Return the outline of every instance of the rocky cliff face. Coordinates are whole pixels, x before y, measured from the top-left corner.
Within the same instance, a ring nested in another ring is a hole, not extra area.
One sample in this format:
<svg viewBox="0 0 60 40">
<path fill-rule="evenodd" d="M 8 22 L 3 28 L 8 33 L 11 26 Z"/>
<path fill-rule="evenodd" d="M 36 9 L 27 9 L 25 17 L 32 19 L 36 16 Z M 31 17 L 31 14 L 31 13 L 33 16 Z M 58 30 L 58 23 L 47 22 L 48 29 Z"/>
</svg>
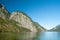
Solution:
<svg viewBox="0 0 60 40">
<path fill-rule="evenodd" d="M 33 24 L 31 19 L 27 16 L 26 15 L 25 13 L 18 11 L 16 11 L 12 13 L 10 17 L 10 19 L 14 20 L 20 24 L 17 24 L 21 27 L 27 28 L 28 29 L 32 31 L 32 32 L 36 32 L 37 31 Z"/>
<path fill-rule="evenodd" d="M 23 12 L 19 11 L 16 11 L 12 13 L 9 13 L 6 9 L 1 3 L 0 6 L 0 31 L 10 31 L 15 32 L 13 31 L 19 32 L 23 32 L 21 31 L 25 32 L 29 32 L 27 31 L 32 32 L 36 32 L 45 31 L 45 29 L 37 23 L 33 21 L 30 17 Z"/>
</svg>

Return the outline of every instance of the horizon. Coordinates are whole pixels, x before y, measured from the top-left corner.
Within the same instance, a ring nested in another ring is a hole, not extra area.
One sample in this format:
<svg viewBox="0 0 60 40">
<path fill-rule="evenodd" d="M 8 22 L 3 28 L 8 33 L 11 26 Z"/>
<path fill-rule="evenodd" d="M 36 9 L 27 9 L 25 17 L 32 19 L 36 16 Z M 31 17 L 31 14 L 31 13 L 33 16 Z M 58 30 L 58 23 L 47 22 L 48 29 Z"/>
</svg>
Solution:
<svg viewBox="0 0 60 40">
<path fill-rule="evenodd" d="M 36 1 L 32 0 L 14 0 L 16 1 L 12 0 L 5 0 L 7 1 L 3 0 L 0 0 L 0 4 L 1 2 L 6 8 L 9 12 L 14 12 L 12 11 L 19 10 L 24 12 L 30 17 L 31 17 L 32 20 L 39 23 L 40 25 L 49 30 L 53 28 L 54 27 L 55 27 L 60 24 L 60 17 L 59 19 L 60 15 L 60 1 L 56 0 L 34 0 Z"/>
</svg>

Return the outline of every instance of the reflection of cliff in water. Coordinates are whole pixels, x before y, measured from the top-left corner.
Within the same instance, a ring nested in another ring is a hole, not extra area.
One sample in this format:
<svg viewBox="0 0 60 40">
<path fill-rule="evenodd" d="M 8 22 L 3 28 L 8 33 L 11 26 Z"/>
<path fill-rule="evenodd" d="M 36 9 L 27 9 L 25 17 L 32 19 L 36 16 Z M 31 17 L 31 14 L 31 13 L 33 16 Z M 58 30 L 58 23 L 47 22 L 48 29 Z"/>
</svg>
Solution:
<svg viewBox="0 0 60 40">
<path fill-rule="evenodd" d="M 37 34 L 35 33 L 30 32 L 26 33 L 0 33 L 0 40 L 35 40 L 35 39 L 37 36 Z"/>
</svg>

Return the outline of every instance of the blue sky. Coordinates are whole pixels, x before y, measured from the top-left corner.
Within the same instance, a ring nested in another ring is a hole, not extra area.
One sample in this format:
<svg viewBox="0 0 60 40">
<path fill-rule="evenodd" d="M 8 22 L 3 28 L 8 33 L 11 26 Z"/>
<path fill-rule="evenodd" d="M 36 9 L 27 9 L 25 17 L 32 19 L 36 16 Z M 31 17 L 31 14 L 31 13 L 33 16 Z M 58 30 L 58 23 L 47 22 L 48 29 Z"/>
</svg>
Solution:
<svg viewBox="0 0 60 40">
<path fill-rule="evenodd" d="M 0 0 L 0 3 L 4 4 L 4 5 L 8 11 L 12 12 L 18 10 L 23 11 L 24 12 L 32 18 L 32 20 L 33 20 L 37 22 L 45 28 L 48 29 L 50 29 L 60 24 L 60 1 L 58 0 Z"/>
</svg>

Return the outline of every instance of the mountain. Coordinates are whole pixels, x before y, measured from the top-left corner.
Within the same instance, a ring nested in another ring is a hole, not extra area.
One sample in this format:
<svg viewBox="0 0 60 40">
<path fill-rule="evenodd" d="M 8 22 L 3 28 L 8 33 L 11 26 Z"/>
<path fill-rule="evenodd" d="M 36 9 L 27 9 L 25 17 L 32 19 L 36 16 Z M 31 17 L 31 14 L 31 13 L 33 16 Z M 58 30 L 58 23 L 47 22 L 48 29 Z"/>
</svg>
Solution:
<svg viewBox="0 0 60 40">
<path fill-rule="evenodd" d="M 21 11 L 15 11 L 11 13 L 7 11 L 9 10 L 5 10 L 7 9 L 3 6 L 5 5 L 0 4 L 0 32 L 6 32 L 4 31 L 9 32 L 37 32 L 46 31 L 46 29 L 45 29 L 40 25 L 36 22 L 35 22 L 25 13 Z"/>
<path fill-rule="evenodd" d="M 53 31 L 60 32 L 60 25 L 57 25 L 57 26 L 51 29 L 50 31 Z"/>
<path fill-rule="evenodd" d="M 10 15 L 10 14 L 6 9 L 3 4 L 0 4 L 0 17 L 4 19 L 8 19 Z"/>
</svg>

